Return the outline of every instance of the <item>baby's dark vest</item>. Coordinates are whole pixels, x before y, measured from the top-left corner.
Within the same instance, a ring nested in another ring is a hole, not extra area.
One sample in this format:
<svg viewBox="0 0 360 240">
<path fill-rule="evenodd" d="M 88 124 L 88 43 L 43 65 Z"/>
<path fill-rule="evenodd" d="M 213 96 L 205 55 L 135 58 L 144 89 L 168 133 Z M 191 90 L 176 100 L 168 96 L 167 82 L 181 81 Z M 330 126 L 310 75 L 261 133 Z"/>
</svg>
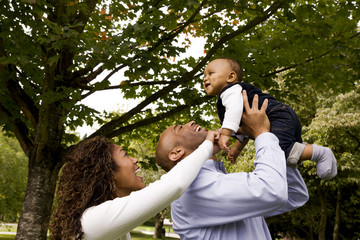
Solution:
<svg viewBox="0 0 360 240">
<path fill-rule="evenodd" d="M 266 113 L 267 113 L 275 106 L 279 104 L 274 97 L 268 94 L 261 91 L 261 89 L 257 88 L 251 84 L 247 83 L 238 82 L 238 83 L 231 84 L 227 86 L 223 89 L 222 90 L 216 103 L 217 111 L 220 121 L 221 125 L 223 123 L 225 111 L 225 108 L 222 103 L 220 96 L 225 90 L 236 84 L 237 84 L 241 85 L 242 89 L 246 90 L 250 107 L 252 106 L 252 102 L 255 95 L 256 93 L 259 97 L 259 110 L 264 100 L 267 99 L 269 100 L 269 104 L 267 108 Z M 238 93 L 241 94 L 241 92 Z"/>
</svg>

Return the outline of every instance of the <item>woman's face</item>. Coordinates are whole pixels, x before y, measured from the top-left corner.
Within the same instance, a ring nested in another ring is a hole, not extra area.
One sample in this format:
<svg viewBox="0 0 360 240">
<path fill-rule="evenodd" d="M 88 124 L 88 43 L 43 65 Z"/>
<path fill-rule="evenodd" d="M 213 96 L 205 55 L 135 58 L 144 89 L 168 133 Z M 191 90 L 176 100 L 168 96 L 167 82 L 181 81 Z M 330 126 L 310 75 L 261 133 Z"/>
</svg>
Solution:
<svg viewBox="0 0 360 240">
<path fill-rule="evenodd" d="M 117 194 L 119 197 L 123 197 L 129 195 L 132 191 L 136 191 L 141 189 L 145 187 L 142 177 L 135 175 L 140 170 L 138 164 L 137 166 L 138 159 L 131 157 L 118 145 L 114 145 L 113 155 L 112 155 L 118 170 L 114 171 L 115 175 L 115 181 Z"/>
</svg>

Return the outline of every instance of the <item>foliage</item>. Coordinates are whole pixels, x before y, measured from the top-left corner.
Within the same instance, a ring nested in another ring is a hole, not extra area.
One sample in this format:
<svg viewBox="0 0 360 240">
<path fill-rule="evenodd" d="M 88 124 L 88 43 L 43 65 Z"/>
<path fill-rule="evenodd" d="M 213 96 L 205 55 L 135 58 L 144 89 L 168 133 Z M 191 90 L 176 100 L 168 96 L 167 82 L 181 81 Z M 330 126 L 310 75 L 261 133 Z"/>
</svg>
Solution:
<svg viewBox="0 0 360 240">
<path fill-rule="evenodd" d="M 339 239 L 353 239 L 359 237 L 360 232 L 358 231 L 360 222 L 356 216 L 360 214 L 359 210 L 359 192 L 360 170 L 359 166 L 360 154 L 360 111 L 358 103 L 360 102 L 360 89 L 357 83 L 354 89 L 344 94 L 340 94 L 331 98 L 318 96 L 316 117 L 312 121 L 310 125 L 305 128 L 304 140 L 308 142 L 330 147 L 337 158 L 338 174 L 333 180 L 327 181 L 321 180 L 317 178 L 315 164 L 312 162 L 304 162 L 300 168 L 301 171 L 309 190 L 310 198 L 309 202 L 304 206 L 288 214 L 282 215 L 268 221 L 271 223 L 273 233 L 293 233 L 293 236 L 298 236 L 308 239 L 313 239 L 319 233 L 319 222 L 322 209 L 320 202 L 320 195 L 326 193 L 327 198 L 326 203 L 327 222 L 326 235 L 328 237 L 334 234 L 334 229 L 336 214 L 336 205 L 340 196 L 340 226 Z M 338 195 L 340 190 L 341 196 Z"/>
<path fill-rule="evenodd" d="M 24 198 L 26 187 L 27 159 L 25 155 L 21 149 L 17 141 L 13 138 L 7 137 L 0 131 L 0 153 L 1 151 L 0 160 L 0 221 L 5 222 L 16 222 L 20 215 L 22 204 Z"/>
<path fill-rule="evenodd" d="M 360 19 L 358 2 L 341 0 L 331 1 L 323 0 L 297 1 L 283 0 L 247 1 L 191 0 L 172 1 L 150 0 L 134 0 L 112 1 L 90 0 L 79 1 L 69 0 L 9 0 L 1 2 L 0 11 L 0 124 L 6 133 L 15 135 L 29 159 L 29 182 L 25 202 L 34 204 L 24 204 L 24 222 L 19 224 L 21 233 L 37 234 L 41 231 L 41 235 L 28 235 L 23 238 L 29 239 L 44 238 L 46 226 L 57 174 L 63 163 L 63 157 L 79 139 L 73 131 L 84 124 L 102 126 L 90 136 L 102 135 L 119 141 L 123 146 L 131 148 L 130 139 L 147 136 L 155 124 L 156 134 L 175 121 L 186 122 L 193 118 L 204 127 L 212 125 L 206 120 L 214 115 L 214 98 L 207 97 L 201 89 L 201 75 L 205 65 L 210 59 L 220 56 L 233 57 L 241 63 L 244 69 L 244 80 L 263 88 L 281 100 L 287 99 L 301 101 L 301 95 L 292 95 L 280 90 L 313 88 L 319 93 L 330 93 L 334 95 L 346 92 L 354 87 L 354 82 L 359 79 L 359 31 L 357 25 Z M 137 105 L 128 111 L 120 114 L 97 113 L 91 106 L 85 106 L 81 101 L 96 92 L 119 88 L 125 100 L 139 100 Z M 204 37 L 206 41 L 203 57 L 195 58 L 189 54 L 181 58 L 191 44 L 191 37 Z M 283 88 L 279 88 L 278 74 L 282 77 Z M 122 73 L 123 77 L 117 77 L 116 73 Z M 30 231 L 23 225 L 35 230 Z M 149 155 L 150 165 L 153 159 Z"/>
</svg>

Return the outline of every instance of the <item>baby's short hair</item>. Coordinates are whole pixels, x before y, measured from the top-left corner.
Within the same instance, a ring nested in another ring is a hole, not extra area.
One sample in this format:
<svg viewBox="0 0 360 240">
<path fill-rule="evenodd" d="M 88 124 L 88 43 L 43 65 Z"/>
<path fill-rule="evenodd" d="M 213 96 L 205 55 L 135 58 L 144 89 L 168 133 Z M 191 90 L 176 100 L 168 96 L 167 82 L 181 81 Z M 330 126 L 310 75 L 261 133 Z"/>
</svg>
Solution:
<svg viewBox="0 0 360 240">
<path fill-rule="evenodd" d="M 239 62 L 233 59 L 225 57 L 221 57 L 216 59 L 222 59 L 226 60 L 229 64 L 231 69 L 237 74 L 237 80 L 240 81 L 241 81 L 242 77 L 242 70 L 240 65 Z"/>
</svg>

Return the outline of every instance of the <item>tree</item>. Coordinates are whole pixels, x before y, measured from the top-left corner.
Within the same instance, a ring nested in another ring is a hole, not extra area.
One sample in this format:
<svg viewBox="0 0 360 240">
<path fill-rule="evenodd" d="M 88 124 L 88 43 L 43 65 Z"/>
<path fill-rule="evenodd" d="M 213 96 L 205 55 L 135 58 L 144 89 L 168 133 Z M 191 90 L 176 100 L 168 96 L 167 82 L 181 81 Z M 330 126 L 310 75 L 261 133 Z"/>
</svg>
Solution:
<svg viewBox="0 0 360 240">
<path fill-rule="evenodd" d="M 358 238 L 360 234 L 358 230 L 360 222 L 358 216 L 360 214 L 359 210 L 360 172 L 359 164 L 360 154 L 360 119 L 358 102 L 360 101 L 360 88 L 358 82 L 353 89 L 345 94 L 340 94 L 332 98 L 317 95 L 318 100 L 314 102 L 317 108 L 315 117 L 308 126 L 304 127 L 304 140 L 308 142 L 330 147 L 337 158 L 338 174 L 335 178 L 329 181 L 325 181 L 317 178 L 316 173 L 315 163 L 311 162 L 304 162 L 300 168 L 308 188 L 310 196 L 309 202 L 299 209 L 288 214 L 279 216 L 274 218 L 269 221 L 273 228 L 271 232 L 275 234 L 273 238 L 280 237 L 276 234 L 286 235 L 292 237 L 300 237 L 308 239 L 329 239 L 331 235 L 333 239 L 354 239 Z"/>
<path fill-rule="evenodd" d="M 278 91 L 276 77 L 281 72 L 285 73 L 285 85 L 290 88 L 295 86 L 299 88 L 309 84 L 315 86 L 318 91 L 332 90 L 336 93 L 353 87 L 357 62 L 354 56 L 359 56 L 357 23 L 360 17 L 358 3 L 351 1 L 333 1 L 319 0 L 301 1 L 279 0 L 253 1 L 183 0 L 179 1 L 143 0 L 106 1 L 94 0 L 75 1 L 71 0 L 7 0 L 0 6 L 0 122 L 4 131 L 14 134 L 29 160 L 28 184 L 18 228 L 17 239 L 45 239 L 59 169 L 64 164 L 63 157 L 80 139 L 71 132 L 84 123 L 91 125 L 97 122 L 102 126 L 90 136 L 102 135 L 111 138 L 117 137 L 126 146 L 128 133 L 135 133 L 151 123 L 158 123 L 159 131 L 181 113 L 185 117 L 180 121 L 187 121 L 191 117 L 205 124 L 204 116 L 214 113 L 214 100 L 205 96 L 201 90 L 199 77 L 206 63 L 213 57 L 224 55 L 236 58 L 244 67 L 244 79 L 266 89 L 279 98 L 287 94 Z M 120 88 L 126 99 L 140 98 L 142 102 L 122 115 L 101 114 L 80 102 L 97 91 Z M 198 60 L 190 56 L 183 59 L 178 58 L 191 43 L 189 36 L 206 38 L 205 55 Z M 109 80 L 118 72 L 124 72 L 124 79 L 119 80 L 118 84 L 110 86 Z M 156 112 L 150 108 L 156 105 Z M 183 43 L 180 36 L 186 37 Z"/>
<path fill-rule="evenodd" d="M 27 162 L 26 155 L 22 151 L 16 139 L 4 136 L 3 132 L 0 132 L 0 170 L 0 221 L 9 222 L 16 222 L 20 216 L 22 203 L 25 194 L 26 186 Z"/>
<path fill-rule="evenodd" d="M 339 239 L 339 234 L 346 234 L 346 232 L 340 232 L 340 223 L 348 220 L 342 218 L 342 212 L 349 210 L 343 210 L 342 202 L 348 199 L 342 197 L 346 195 L 343 190 L 353 188 L 355 193 L 351 194 L 355 203 L 359 200 L 356 193 L 359 188 L 353 186 L 359 186 L 360 180 L 360 170 L 359 166 L 360 152 L 360 110 L 358 103 L 360 100 L 360 87 L 358 82 L 353 89 L 345 94 L 341 94 L 334 98 L 325 98 L 325 106 L 318 111 L 316 117 L 311 124 L 306 134 L 307 139 L 314 140 L 320 144 L 328 146 L 333 149 L 336 154 L 339 168 L 339 174 L 335 179 L 329 182 L 321 182 L 322 190 L 317 194 L 322 198 L 321 211 L 321 224 L 319 226 L 319 239 L 326 239 L 326 236 L 332 234 L 334 239 Z M 331 215 L 334 220 L 330 223 L 333 227 L 331 232 L 327 230 L 327 221 Z M 350 227 L 353 237 L 359 236 L 359 232 L 355 231 Z M 326 214 L 329 208 L 328 206 L 332 206 L 332 214 Z M 330 201 L 334 204 L 329 204 Z"/>
</svg>

